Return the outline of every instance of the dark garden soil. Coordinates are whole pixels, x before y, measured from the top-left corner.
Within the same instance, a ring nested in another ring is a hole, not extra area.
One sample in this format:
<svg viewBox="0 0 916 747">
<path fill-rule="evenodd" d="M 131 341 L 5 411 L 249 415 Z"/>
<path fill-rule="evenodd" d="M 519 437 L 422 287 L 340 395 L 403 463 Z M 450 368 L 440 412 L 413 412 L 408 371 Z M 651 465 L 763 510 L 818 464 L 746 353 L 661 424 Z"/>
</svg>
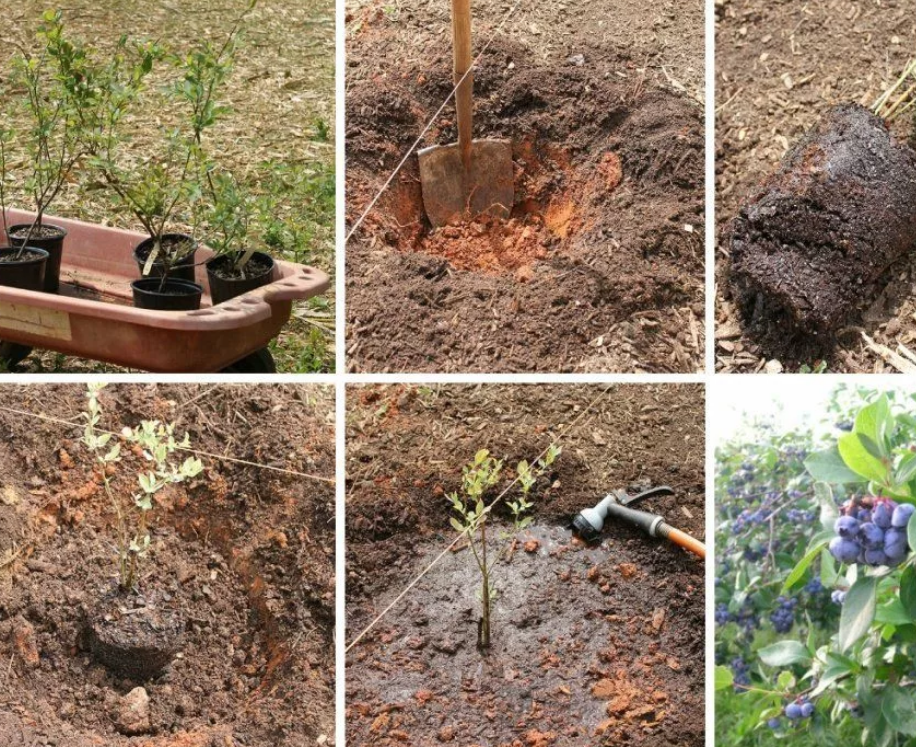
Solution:
<svg viewBox="0 0 916 747">
<path fill-rule="evenodd" d="M 417 159 L 411 158 L 347 246 L 348 364 L 351 370 L 397 371 L 696 371 L 703 365 L 703 136 L 701 107 L 668 72 L 667 65 L 693 83 L 692 66 L 677 67 L 681 52 L 659 46 L 660 35 L 638 41 L 594 33 L 610 16 L 635 14 L 635 3 L 602 2 L 580 15 L 563 6 L 531 12 L 545 17 L 520 18 L 493 42 L 475 75 L 475 135 L 512 140 L 516 198 L 510 219 L 480 219 L 464 226 L 432 230 L 423 210 Z M 352 226 L 451 89 L 451 65 L 441 15 L 426 4 L 393 19 L 377 2 L 351 10 L 348 52 L 347 141 L 348 220 Z M 424 139 L 423 146 L 456 141 L 453 109 L 448 106 Z M 479 41 L 487 37 L 506 9 L 491 1 L 475 7 Z M 640 11 L 661 22 L 670 4 L 657 2 Z M 684 34 L 694 29 L 695 15 L 689 12 L 678 21 Z M 702 26 L 694 39 L 702 60 Z M 421 38 L 429 54 L 417 58 Z M 541 34 L 546 47 L 538 54 Z"/>
<path fill-rule="evenodd" d="M 11 231 L 10 238 L 17 239 L 23 239 L 27 237 L 36 239 L 40 238 L 51 239 L 57 238 L 65 234 L 62 228 L 51 225 L 43 225 L 39 226 L 21 228 L 15 231 Z"/>
<path fill-rule="evenodd" d="M 153 604 L 180 612 L 179 653 L 163 675 L 146 680 L 115 674 L 90 655 L 85 622 L 113 584 L 113 514 L 97 478 L 86 466 L 76 430 L 0 411 L 0 723 L 0 740 L 12 746 L 261 747 L 334 744 L 334 486 L 205 457 L 206 470 L 198 481 L 166 491 L 153 513 L 152 543 L 136 599 L 124 600 L 122 610 Z M 116 386 L 102 392 L 104 426 L 116 431 L 145 417 L 177 422 L 198 449 L 307 473 L 334 476 L 333 395 L 318 387 Z M 3 386 L 0 405 L 77 421 L 85 400 L 82 386 Z M 138 686 L 148 694 L 149 721 L 131 704 Z M 115 478 L 115 490 L 130 491 L 129 476 Z"/>
<path fill-rule="evenodd" d="M 244 273 L 236 268 L 235 261 L 236 257 L 223 255 L 220 262 L 208 264 L 208 270 L 219 277 L 228 280 L 235 280 L 259 277 L 270 271 L 274 267 L 270 257 L 253 254 L 244 269 Z"/>
<path fill-rule="evenodd" d="M 0 264 L 14 264 L 32 261 L 34 260 L 43 258 L 46 255 L 28 249 L 20 252 L 0 255 Z"/>
<path fill-rule="evenodd" d="M 564 528 L 573 515 L 613 489 L 670 483 L 677 494 L 645 505 L 701 539 L 704 526 L 704 406 L 701 386 L 613 386 L 566 441 L 551 474 L 535 486 L 535 524 L 516 534 L 504 508 L 497 509 L 490 533 L 491 551 L 503 553 L 494 573 L 493 645 L 486 656 L 477 651 L 477 582 L 468 549 L 458 545 L 349 653 L 347 663 L 347 739 L 351 745 L 427 745 L 444 743 L 472 747 L 542 747 L 591 744 L 700 745 L 704 743 L 704 567 L 694 557 L 624 526 L 609 524 L 599 545 L 587 548 Z M 483 386 L 373 386 L 348 388 L 347 641 L 351 641 L 454 537 L 444 494 L 459 487 L 462 467 L 480 447 L 507 461 L 504 485 L 514 476 L 511 466 L 538 453 L 600 393 L 594 386 Z"/>
<path fill-rule="evenodd" d="M 824 345 L 801 339 L 791 346 L 773 344 L 773 335 L 748 336 L 729 278 L 729 229 L 742 204 L 777 166 L 784 155 L 836 105 L 854 101 L 870 108 L 881 92 L 897 79 L 916 45 L 916 23 L 912 2 L 902 0 L 834 1 L 821 3 L 771 3 L 760 0 L 717 0 L 717 226 L 719 235 L 717 254 L 716 368 L 724 372 L 754 372 L 764 369 L 794 371 L 824 366 L 831 371 L 862 372 L 892 372 L 906 367 L 906 353 L 916 345 L 915 253 L 911 251 L 881 275 L 861 283 L 852 277 L 838 304 L 855 294 L 853 310 Z M 903 142 L 912 134 L 912 118 L 904 118 L 893 126 L 893 134 Z M 798 230 L 812 235 L 816 229 L 802 221 Z M 857 274 L 872 275 L 867 265 Z M 781 341 L 789 339 L 787 327 Z"/>
</svg>

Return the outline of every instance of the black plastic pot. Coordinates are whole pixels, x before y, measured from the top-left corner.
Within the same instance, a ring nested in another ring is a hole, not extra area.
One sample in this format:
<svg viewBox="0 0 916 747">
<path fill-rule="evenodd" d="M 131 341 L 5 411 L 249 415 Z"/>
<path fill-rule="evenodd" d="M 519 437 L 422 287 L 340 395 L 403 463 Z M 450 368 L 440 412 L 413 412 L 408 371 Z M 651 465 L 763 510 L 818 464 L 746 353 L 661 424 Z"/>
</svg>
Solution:
<svg viewBox="0 0 916 747">
<path fill-rule="evenodd" d="M 199 284 L 178 278 L 170 277 L 164 281 L 159 277 L 149 277 L 131 282 L 135 307 L 144 309 L 177 311 L 198 310 L 200 306 L 203 289 Z"/>
<path fill-rule="evenodd" d="M 197 247 L 197 243 L 192 237 L 178 233 L 167 233 L 160 238 L 164 241 L 173 240 L 180 240 L 188 242 L 193 245 L 193 249 L 176 263 L 172 265 L 169 275 L 173 278 L 182 279 L 194 282 L 195 278 L 195 255 Z M 155 239 L 149 238 L 136 245 L 134 252 L 134 256 L 140 270 L 141 278 L 148 258 L 155 244 Z M 150 268 L 147 278 L 160 277 L 164 274 L 164 265 L 158 258 Z"/>
<path fill-rule="evenodd" d="M 34 236 L 28 237 L 27 246 L 45 250 L 48 254 L 43 284 L 43 291 L 50 293 L 58 293 L 64 242 L 68 232 L 59 226 L 44 223 L 43 228 L 50 228 L 56 231 L 57 235 L 48 237 Z M 18 224 L 8 227 L 7 236 L 10 246 L 20 248 L 26 240 L 31 224 Z M 20 232 L 24 233 L 20 239 L 14 235 Z"/>
<path fill-rule="evenodd" d="M 46 250 L 30 247 L 23 249 L 10 247 L 0 248 L 0 286 L 12 287 L 29 290 L 42 291 L 44 287 L 44 280 L 48 254 Z M 16 256 L 21 251 L 23 256 L 17 260 L 8 258 Z"/>
<path fill-rule="evenodd" d="M 267 284 L 271 282 L 275 265 L 274 260 L 267 254 L 260 252 L 254 252 L 248 264 L 250 271 L 245 278 L 226 278 L 219 275 L 217 271 L 221 269 L 225 270 L 234 264 L 240 255 L 236 253 L 217 256 L 207 261 L 206 266 L 212 303 L 216 305 Z"/>
</svg>

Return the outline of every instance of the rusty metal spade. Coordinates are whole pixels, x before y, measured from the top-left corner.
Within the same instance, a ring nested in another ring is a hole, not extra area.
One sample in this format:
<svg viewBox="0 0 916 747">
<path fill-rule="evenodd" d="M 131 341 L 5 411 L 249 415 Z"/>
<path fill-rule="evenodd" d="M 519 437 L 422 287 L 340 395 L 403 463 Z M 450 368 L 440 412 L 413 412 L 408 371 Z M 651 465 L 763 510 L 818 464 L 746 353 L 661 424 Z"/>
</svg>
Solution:
<svg viewBox="0 0 916 747">
<path fill-rule="evenodd" d="M 441 146 L 431 146 L 418 152 L 423 201 L 429 219 L 434 227 L 457 223 L 484 214 L 507 218 L 514 204 L 514 176 L 510 141 L 497 139 L 472 139 L 473 93 L 473 73 L 469 73 L 455 92 L 459 142 Z M 470 0 L 452 0 L 452 14 L 454 57 L 454 80 L 457 85 L 472 64 Z"/>
</svg>

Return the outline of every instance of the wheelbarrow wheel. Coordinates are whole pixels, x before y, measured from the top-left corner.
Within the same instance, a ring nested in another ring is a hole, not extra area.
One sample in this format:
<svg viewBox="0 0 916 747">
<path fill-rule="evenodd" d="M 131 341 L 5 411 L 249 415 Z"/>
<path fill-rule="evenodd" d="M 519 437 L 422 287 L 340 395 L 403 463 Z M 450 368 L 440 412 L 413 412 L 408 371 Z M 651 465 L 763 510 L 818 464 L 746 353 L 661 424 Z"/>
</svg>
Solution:
<svg viewBox="0 0 916 747">
<path fill-rule="evenodd" d="M 33 348 L 29 346 L 19 344 L 0 340 L 0 364 L 8 368 L 12 368 L 22 362 L 32 352 Z"/>
<path fill-rule="evenodd" d="M 221 373 L 239 373 L 246 374 L 269 373 L 276 373 L 276 365 L 273 357 L 268 348 L 263 348 L 237 361 L 233 364 L 223 369 Z"/>
</svg>

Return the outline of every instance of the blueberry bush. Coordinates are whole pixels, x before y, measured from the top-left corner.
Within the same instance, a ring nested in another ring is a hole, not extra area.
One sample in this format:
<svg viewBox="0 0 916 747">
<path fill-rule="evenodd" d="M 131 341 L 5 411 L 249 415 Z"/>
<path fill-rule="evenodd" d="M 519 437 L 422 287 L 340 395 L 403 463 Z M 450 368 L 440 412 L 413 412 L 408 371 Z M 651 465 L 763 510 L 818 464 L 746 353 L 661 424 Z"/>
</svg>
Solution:
<svg viewBox="0 0 916 747">
<path fill-rule="evenodd" d="M 716 727 L 718 744 L 769 745 L 788 739 L 794 744 L 865 744 L 880 747 L 916 745 L 916 521 L 912 520 L 916 499 L 916 396 L 838 389 L 820 420 L 787 434 L 763 423 L 748 437 L 737 438 L 717 449 L 716 486 L 717 515 L 715 600 L 716 650 Z"/>
</svg>

